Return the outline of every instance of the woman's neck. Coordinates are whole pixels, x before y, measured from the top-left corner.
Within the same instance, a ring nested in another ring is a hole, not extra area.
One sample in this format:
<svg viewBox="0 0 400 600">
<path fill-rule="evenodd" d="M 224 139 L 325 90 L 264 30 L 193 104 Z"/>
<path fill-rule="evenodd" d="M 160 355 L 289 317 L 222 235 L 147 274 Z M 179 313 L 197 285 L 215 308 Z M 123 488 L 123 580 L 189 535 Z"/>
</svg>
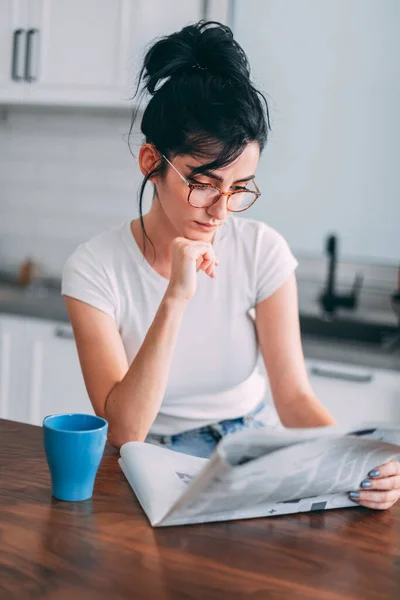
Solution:
<svg viewBox="0 0 400 600">
<path fill-rule="evenodd" d="M 172 241 L 180 234 L 171 225 L 171 224 L 165 216 L 161 208 L 157 206 L 157 202 L 153 201 L 152 207 L 148 213 L 143 216 L 143 220 L 147 236 L 149 237 L 153 244 L 144 236 L 141 224 L 140 219 L 136 219 L 131 222 L 131 231 L 141 251 L 154 270 L 164 277 L 170 279 L 171 257 L 171 247 Z M 154 258 L 154 249 L 155 251 L 155 261 Z"/>
</svg>

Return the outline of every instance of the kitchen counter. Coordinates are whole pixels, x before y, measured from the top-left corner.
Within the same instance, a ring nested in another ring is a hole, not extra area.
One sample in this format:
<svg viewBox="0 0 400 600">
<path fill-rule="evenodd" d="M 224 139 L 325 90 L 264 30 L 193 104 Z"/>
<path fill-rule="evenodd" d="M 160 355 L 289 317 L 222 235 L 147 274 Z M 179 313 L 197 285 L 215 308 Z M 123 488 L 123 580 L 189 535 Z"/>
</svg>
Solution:
<svg viewBox="0 0 400 600">
<path fill-rule="evenodd" d="M 358 506 L 348 508 L 226 522 L 152 529 L 117 462 L 119 455 L 108 443 L 99 469 L 92 498 L 82 502 L 62 502 L 52 497 L 50 479 L 42 441 L 42 428 L 0 419 L 0 454 L 3 458 L 0 474 L 0 530 L 2 534 L 2 571 L 0 595 L 5 598 L 45 598 L 49 600 L 74 597 L 101 600 L 147 599 L 201 600 L 275 598 L 281 600 L 379 600 L 397 600 L 400 575 L 400 502 L 387 511 L 376 511 Z"/>
<path fill-rule="evenodd" d="M 372 344 L 365 344 L 361 342 L 328 339 L 317 336 L 303 334 L 302 339 L 304 354 L 307 359 L 316 359 L 324 361 L 337 362 L 374 369 L 386 369 L 400 371 L 400 349 L 393 351 L 387 351 Z"/>
<path fill-rule="evenodd" d="M 48 288 L 42 287 L 20 288 L 9 285 L 0 285 L 0 313 L 18 316 L 30 317 L 63 322 L 69 322 L 65 301 L 60 292 L 60 287 L 52 287 Z"/>
<path fill-rule="evenodd" d="M 389 369 L 400 371 L 400 347 L 394 350 L 388 350 L 377 344 L 367 343 L 351 340 L 339 340 L 311 334 L 305 328 L 302 332 L 303 347 L 306 358 L 343 362 L 373 368 Z M 64 298 L 60 295 L 60 287 L 55 283 L 52 287 L 46 288 L 42 287 L 20 288 L 9 285 L 0 285 L 0 313 L 57 321 L 68 323 L 69 321 Z M 310 304 L 302 307 L 300 303 L 301 316 L 309 317 L 311 313 Z M 387 320 L 387 324 L 393 322 L 393 316 L 391 321 Z"/>
</svg>

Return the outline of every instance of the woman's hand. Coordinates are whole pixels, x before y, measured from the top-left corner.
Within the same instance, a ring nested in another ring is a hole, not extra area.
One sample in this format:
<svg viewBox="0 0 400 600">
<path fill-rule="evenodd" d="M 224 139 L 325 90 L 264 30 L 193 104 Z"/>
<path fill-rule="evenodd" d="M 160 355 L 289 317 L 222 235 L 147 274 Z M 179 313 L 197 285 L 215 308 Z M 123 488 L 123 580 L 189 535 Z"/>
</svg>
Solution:
<svg viewBox="0 0 400 600">
<path fill-rule="evenodd" d="M 182 237 L 178 237 L 173 240 L 171 250 L 171 274 L 167 294 L 176 298 L 188 301 L 193 297 L 196 291 L 197 283 L 197 279 L 196 272 L 200 269 L 212 278 L 215 278 L 215 268 L 219 263 L 215 256 L 214 250 L 212 244 L 208 242 L 195 241 Z"/>
<path fill-rule="evenodd" d="M 395 504 L 400 497 L 400 463 L 396 461 L 392 460 L 379 467 L 370 471 L 366 479 L 361 484 L 359 491 L 354 491 L 349 493 L 351 499 L 363 506 L 375 509 L 382 510 L 388 509 Z"/>
</svg>

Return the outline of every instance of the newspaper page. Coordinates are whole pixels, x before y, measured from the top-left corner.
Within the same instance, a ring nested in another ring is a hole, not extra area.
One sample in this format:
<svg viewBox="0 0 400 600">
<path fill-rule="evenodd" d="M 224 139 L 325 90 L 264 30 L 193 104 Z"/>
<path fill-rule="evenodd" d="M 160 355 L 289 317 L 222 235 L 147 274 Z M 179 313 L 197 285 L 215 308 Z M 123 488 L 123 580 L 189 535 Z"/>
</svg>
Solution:
<svg viewBox="0 0 400 600">
<path fill-rule="evenodd" d="M 121 448 L 120 465 L 153 526 L 162 526 L 276 515 L 304 511 L 357 506 L 348 498 L 347 491 L 357 489 L 369 470 L 389 460 L 400 458 L 400 426 L 364 424 L 356 430 L 339 430 L 337 426 L 271 431 L 264 429 L 240 431 L 223 438 L 211 459 L 202 459 L 147 444 L 130 442 Z"/>
<path fill-rule="evenodd" d="M 120 453 L 121 457 L 118 462 L 144 511 L 147 515 L 152 525 L 159 522 L 162 518 L 186 490 L 189 483 L 194 480 L 203 468 L 208 465 L 209 459 L 187 455 L 147 443 L 135 442 L 128 442 L 122 446 Z"/>
</svg>

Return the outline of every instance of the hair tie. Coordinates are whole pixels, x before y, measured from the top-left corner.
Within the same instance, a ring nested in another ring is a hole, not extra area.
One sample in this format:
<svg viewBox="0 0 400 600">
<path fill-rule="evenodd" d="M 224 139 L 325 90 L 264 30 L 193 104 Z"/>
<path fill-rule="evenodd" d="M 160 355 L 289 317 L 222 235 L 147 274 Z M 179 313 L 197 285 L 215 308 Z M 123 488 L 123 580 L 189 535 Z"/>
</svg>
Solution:
<svg viewBox="0 0 400 600">
<path fill-rule="evenodd" d="M 192 68 L 197 68 L 203 70 L 207 70 L 207 68 L 202 66 L 198 63 L 194 65 L 192 65 Z"/>
</svg>

